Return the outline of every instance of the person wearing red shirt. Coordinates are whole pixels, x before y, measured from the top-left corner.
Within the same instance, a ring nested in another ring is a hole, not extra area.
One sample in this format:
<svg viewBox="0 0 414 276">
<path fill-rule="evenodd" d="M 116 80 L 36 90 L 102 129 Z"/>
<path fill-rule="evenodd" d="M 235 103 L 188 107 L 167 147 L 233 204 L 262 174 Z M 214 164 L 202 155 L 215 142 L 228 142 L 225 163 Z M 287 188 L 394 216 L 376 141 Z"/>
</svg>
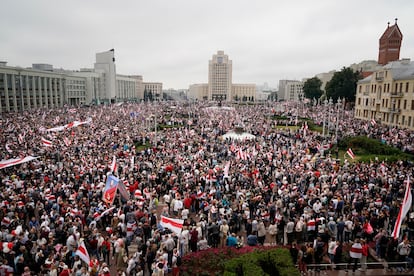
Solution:
<svg viewBox="0 0 414 276">
<path fill-rule="evenodd" d="M 70 276 L 70 271 L 67 265 L 66 264 L 63 268 L 63 269 L 59 274 L 59 276 Z"/>
</svg>

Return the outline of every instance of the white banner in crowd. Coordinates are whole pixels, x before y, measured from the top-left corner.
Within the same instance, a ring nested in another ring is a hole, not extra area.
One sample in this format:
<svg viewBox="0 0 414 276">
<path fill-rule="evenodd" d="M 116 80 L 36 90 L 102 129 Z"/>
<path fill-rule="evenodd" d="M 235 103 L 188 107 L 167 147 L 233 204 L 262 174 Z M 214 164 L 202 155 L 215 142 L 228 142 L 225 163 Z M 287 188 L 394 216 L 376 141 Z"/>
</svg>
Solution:
<svg viewBox="0 0 414 276">
<path fill-rule="evenodd" d="M 75 127 L 85 124 L 90 124 L 92 122 L 92 118 L 89 118 L 85 121 L 74 121 L 70 123 L 63 126 L 60 126 L 52 128 L 46 129 L 45 131 L 51 132 L 55 132 L 64 131 L 65 129 L 69 129 Z"/>
<path fill-rule="evenodd" d="M 26 156 L 28 157 L 12 159 L 4 160 L 0 161 L 0 169 L 1 169 L 13 166 L 27 162 L 31 161 L 40 157 Z"/>
<path fill-rule="evenodd" d="M 161 220 L 160 224 L 162 227 L 170 229 L 172 231 L 178 235 L 179 234 L 180 234 L 183 227 L 184 220 L 180 219 L 176 219 L 170 218 L 163 216 L 161 216 Z"/>
</svg>

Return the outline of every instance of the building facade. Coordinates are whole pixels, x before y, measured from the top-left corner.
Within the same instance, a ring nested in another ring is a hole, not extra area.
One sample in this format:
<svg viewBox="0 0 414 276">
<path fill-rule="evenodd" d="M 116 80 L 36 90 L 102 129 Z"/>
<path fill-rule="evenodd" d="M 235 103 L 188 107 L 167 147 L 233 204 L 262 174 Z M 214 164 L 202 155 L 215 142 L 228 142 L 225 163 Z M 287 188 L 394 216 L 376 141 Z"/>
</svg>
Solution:
<svg viewBox="0 0 414 276">
<path fill-rule="evenodd" d="M 231 100 L 232 84 L 232 61 L 228 59 L 228 55 L 225 55 L 223 51 L 218 51 L 209 62 L 209 75 L 208 84 L 209 82 L 208 93 L 209 99 L 217 101 L 224 101 Z"/>
<path fill-rule="evenodd" d="M 378 64 L 384 65 L 392 61 L 399 60 L 400 56 L 400 50 L 402 42 L 403 36 L 397 24 L 397 19 L 395 19 L 395 24 L 391 27 L 389 22 L 387 28 L 379 40 L 379 45 Z"/>
<path fill-rule="evenodd" d="M 209 89 L 209 85 L 207 84 L 193 84 L 189 86 L 188 95 L 189 98 L 192 99 L 204 100 L 208 100 L 208 98 L 209 92 L 208 94 Z"/>
<path fill-rule="evenodd" d="M 38 108 L 50 108 L 61 107 L 68 103 L 68 90 L 66 86 L 68 78 L 65 74 L 47 71 L 35 70 L 31 68 L 11 67 L 4 62 L 0 62 L 0 112 L 20 112 L 26 110 L 30 110 Z M 81 88 L 75 88 L 80 93 L 75 93 L 71 99 L 77 101 L 81 101 L 85 98 L 84 91 L 81 91 Z M 68 81 L 72 86 L 72 78 Z M 70 90 L 71 93 L 75 91 Z M 76 100 L 74 97 L 78 97 Z"/>
<path fill-rule="evenodd" d="M 78 106 L 86 104 L 97 104 L 112 103 L 122 101 L 136 101 L 144 99 L 144 90 L 151 91 L 156 99 L 162 99 L 162 83 L 158 82 L 143 82 L 143 77 L 139 75 L 117 75 L 116 72 L 114 50 L 112 50 L 96 54 L 96 62 L 93 68 L 80 69 L 79 71 L 72 71 L 61 69 L 54 69 L 52 64 L 33 64 L 31 68 L 27 68 L 7 66 L 7 62 L 0 62 L 0 112 L 17 112 L 39 108 L 47 108 L 62 107 L 65 105 L 73 105 Z"/>
<path fill-rule="evenodd" d="M 355 108 L 355 117 L 360 119 L 367 120 L 373 119 L 383 124 L 405 128 L 414 129 L 414 63 L 408 59 L 390 62 L 375 72 L 370 76 L 358 82 L 357 88 Z"/>
<path fill-rule="evenodd" d="M 232 84 L 232 62 L 226 54 L 222 51 L 218 51 L 209 62 L 208 83 L 206 84 L 193 84 L 189 86 L 188 94 L 188 98 L 191 99 L 215 101 L 252 101 L 256 100 L 256 84 Z"/>
<path fill-rule="evenodd" d="M 301 81 L 293 80 L 280 80 L 279 83 L 278 100 L 281 101 L 298 101 L 302 99 L 304 99 L 303 88 L 303 84 L 305 84 Z"/>
<path fill-rule="evenodd" d="M 162 99 L 162 83 L 158 82 L 143 82 L 144 92 L 144 100 L 149 100 L 147 99 L 154 100 L 158 100 Z"/>
<path fill-rule="evenodd" d="M 94 65 L 94 71 L 102 74 L 103 79 L 104 83 L 104 90 L 100 91 L 101 101 L 109 103 L 116 101 L 116 91 L 117 93 L 116 84 L 116 69 L 115 62 L 114 49 L 99 53 L 96 54 L 96 61 Z"/>
<path fill-rule="evenodd" d="M 120 75 L 116 75 L 116 90 L 117 88 L 116 96 L 116 100 L 119 101 L 130 101 L 137 100 L 138 96 L 138 93 L 136 89 L 137 87 L 136 83 L 138 79 L 128 76 Z"/>
<path fill-rule="evenodd" d="M 256 85 L 254 84 L 232 84 L 231 89 L 231 99 L 237 101 L 253 101 L 257 100 L 256 95 Z"/>
<path fill-rule="evenodd" d="M 399 60 L 400 49 L 402 40 L 402 34 L 397 24 L 397 18 L 393 26 L 388 25 L 380 40 L 378 64 L 381 64 L 371 75 L 359 81 L 357 85 L 355 108 L 355 117 L 364 120 L 374 120 L 383 124 L 393 126 L 404 128 L 414 129 L 414 63 L 408 59 Z"/>
<path fill-rule="evenodd" d="M 87 89 L 86 78 L 78 76 L 70 75 L 66 75 L 64 79 L 65 83 L 66 92 L 67 98 L 67 104 L 69 105 L 78 106 L 86 104 L 86 99 Z"/>
</svg>

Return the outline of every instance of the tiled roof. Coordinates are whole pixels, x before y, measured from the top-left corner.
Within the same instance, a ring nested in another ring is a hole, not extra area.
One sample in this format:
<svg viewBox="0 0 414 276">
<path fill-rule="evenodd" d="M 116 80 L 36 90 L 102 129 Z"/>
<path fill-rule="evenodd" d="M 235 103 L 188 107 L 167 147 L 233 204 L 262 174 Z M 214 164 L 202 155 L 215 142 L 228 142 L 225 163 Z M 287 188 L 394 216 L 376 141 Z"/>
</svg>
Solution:
<svg viewBox="0 0 414 276">
<path fill-rule="evenodd" d="M 392 25 L 394 26 L 388 26 L 387 28 L 381 37 L 380 40 L 387 39 L 389 39 L 394 32 L 396 31 L 402 39 L 402 35 L 403 36 L 397 24 Z"/>
</svg>

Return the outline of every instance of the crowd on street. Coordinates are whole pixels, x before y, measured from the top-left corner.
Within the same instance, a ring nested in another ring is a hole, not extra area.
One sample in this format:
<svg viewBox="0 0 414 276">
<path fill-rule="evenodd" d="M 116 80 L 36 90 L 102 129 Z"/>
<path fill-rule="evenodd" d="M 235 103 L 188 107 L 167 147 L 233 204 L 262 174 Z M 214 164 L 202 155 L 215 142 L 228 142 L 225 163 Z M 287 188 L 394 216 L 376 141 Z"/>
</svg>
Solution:
<svg viewBox="0 0 414 276">
<path fill-rule="evenodd" d="M 413 269 L 414 213 L 410 211 L 403 222 L 398 240 L 391 237 L 409 177 L 413 177 L 413 162 L 406 160 L 390 163 L 374 159 L 369 162 L 359 162 L 348 157 L 341 161 L 334 150 L 338 141 L 347 136 L 367 136 L 407 152 L 413 152 L 414 131 L 383 125 L 379 122 L 356 120 L 352 111 L 345 108 L 327 111 L 325 106 L 290 103 L 220 106 L 203 102 L 143 102 L 72 108 L 72 107 L 41 109 L 19 113 L 4 113 L 0 115 L 0 158 L 6 166 L 0 165 L 0 218 L 1 224 L 0 275 L 57 275 L 61 276 L 112 275 L 178 275 L 180 263 L 186 254 L 211 247 L 273 245 L 289 246 L 295 264 L 304 275 L 309 267 L 327 261 L 333 264 L 354 263 L 348 268 L 365 270 L 370 247 L 381 260 L 407 262 L 406 266 L 397 269 Z M 104 198 L 107 180 L 111 174 L 117 177 L 128 192 L 127 199 L 118 193 L 110 204 Z M 182 231 L 174 232 L 160 224 L 160 216 L 184 220 Z M 312 119 L 317 125 L 326 126 L 325 136 L 308 128 L 301 117 Z M 13 165 L 4 160 L 20 160 L 29 156 L 34 158 L 29 162 Z M 246 131 L 256 138 L 241 140 L 236 137 Z M 223 135 L 234 130 L 235 139 L 222 139 Z M 85 263 L 85 249 L 90 261 Z M 333 270 L 345 268 L 332 265 Z"/>
</svg>

